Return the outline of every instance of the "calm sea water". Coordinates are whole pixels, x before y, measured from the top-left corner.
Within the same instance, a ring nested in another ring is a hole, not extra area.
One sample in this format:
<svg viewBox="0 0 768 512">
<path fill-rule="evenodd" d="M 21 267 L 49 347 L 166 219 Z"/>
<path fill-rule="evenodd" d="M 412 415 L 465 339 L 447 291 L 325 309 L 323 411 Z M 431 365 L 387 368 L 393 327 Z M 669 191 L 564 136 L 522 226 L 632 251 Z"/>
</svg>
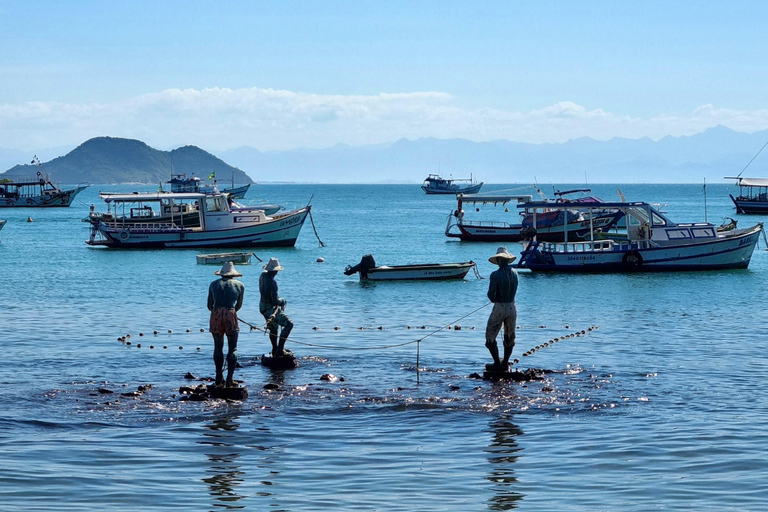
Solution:
<svg viewBox="0 0 768 512">
<path fill-rule="evenodd" d="M 88 205 L 98 202 L 98 187 L 90 187 L 68 209 L 0 211 L 9 222 L 1 233 L 0 337 L 3 353 L 0 364 L 0 505 L 2 510 L 451 510 L 768 510 L 768 397 L 765 391 L 768 287 L 768 255 L 761 241 L 748 270 L 644 275 L 521 275 L 519 293 L 518 367 L 550 369 L 544 381 L 525 384 L 493 384 L 467 378 L 489 361 L 482 334 L 489 307 L 458 321 L 463 329 L 441 331 L 420 343 L 420 381 L 417 385 L 415 344 L 383 350 L 360 350 L 412 341 L 485 305 L 487 281 L 470 276 L 463 282 L 385 283 L 366 285 L 342 273 L 345 266 L 372 252 L 380 264 L 474 260 L 485 278 L 495 268 L 487 261 L 499 244 L 461 243 L 444 237 L 446 217 L 456 204 L 452 197 L 425 196 L 417 186 L 261 185 L 245 201 L 269 200 L 295 208 L 312 199 L 315 224 L 327 247 L 320 248 L 308 222 L 295 248 L 256 250 L 260 258 L 278 257 L 285 269 L 277 278 L 299 341 L 338 349 L 291 344 L 302 365 L 297 370 L 275 375 L 257 362 L 270 345 L 262 333 L 241 332 L 239 378 L 245 381 L 251 396 L 243 403 L 178 401 L 186 372 L 211 377 L 213 370 L 205 300 L 215 267 L 196 265 L 195 250 L 114 250 L 86 247 Z M 627 199 L 663 203 L 673 221 L 703 221 L 704 199 L 700 185 L 622 185 Z M 708 187 L 708 218 L 716 223 L 731 214 L 743 228 L 765 218 L 734 215 L 728 195 L 735 187 L 716 185 Z M 258 265 L 240 266 L 247 292 L 241 318 L 258 323 Z M 598 329 L 522 357 L 521 353 L 547 340 L 598 325 Z M 592 187 L 604 200 L 618 199 L 615 185 Z M 120 396 L 145 383 L 154 387 L 140 398 Z M 499 185 L 484 189 L 530 193 L 530 187 Z M 481 219 L 501 214 L 488 207 L 474 213 Z M 345 379 L 331 383 L 318 379 L 327 372 Z M 131 347 L 116 339 L 131 333 Z M 264 390 L 266 383 L 278 383 L 279 390 Z"/>
</svg>

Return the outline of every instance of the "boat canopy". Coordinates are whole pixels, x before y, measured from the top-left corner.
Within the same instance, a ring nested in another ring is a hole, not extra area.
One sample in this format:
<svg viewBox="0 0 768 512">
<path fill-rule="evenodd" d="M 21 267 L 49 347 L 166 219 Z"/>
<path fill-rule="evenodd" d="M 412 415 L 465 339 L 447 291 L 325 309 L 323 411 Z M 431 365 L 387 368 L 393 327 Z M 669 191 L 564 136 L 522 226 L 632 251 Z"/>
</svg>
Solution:
<svg viewBox="0 0 768 512">
<path fill-rule="evenodd" d="M 206 194 L 200 193 L 172 193 L 163 192 L 159 193 L 136 193 L 120 194 L 100 193 L 100 198 L 107 202 L 137 202 L 160 201 L 166 201 L 170 199 L 179 200 L 198 200 L 206 197 Z"/>
<path fill-rule="evenodd" d="M 531 195 L 495 195 L 473 194 L 459 194 L 455 197 L 460 201 L 464 203 L 474 203 L 472 204 L 480 203 L 484 204 L 493 203 L 495 204 L 500 203 L 505 204 L 513 201 L 519 203 L 529 203 L 533 200 Z"/>
<path fill-rule="evenodd" d="M 739 186 L 754 187 L 768 187 L 768 178 L 746 178 L 734 177 L 725 179 L 737 179 L 739 182 Z"/>
<path fill-rule="evenodd" d="M 612 208 L 651 208 L 650 204 L 645 202 L 605 202 L 582 206 L 567 202 L 559 203 L 544 201 L 537 201 L 519 205 L 518 208 L 543 208 L 554 209 L 571 210 L 581 208 L 603 209 Z"/>
</svg>

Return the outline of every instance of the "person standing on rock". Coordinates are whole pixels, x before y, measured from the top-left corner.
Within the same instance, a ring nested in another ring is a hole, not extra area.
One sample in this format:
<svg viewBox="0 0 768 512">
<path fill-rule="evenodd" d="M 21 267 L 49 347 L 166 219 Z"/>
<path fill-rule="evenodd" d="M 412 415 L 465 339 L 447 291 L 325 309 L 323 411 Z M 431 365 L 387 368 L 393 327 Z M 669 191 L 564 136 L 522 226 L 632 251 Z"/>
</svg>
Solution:
<svg viewBox="0 0 768 512">
<path fill-rule="evenodd" d="M 284 312 L 287 303 L 285 299 L 278 297 L 278 286 L 275 280 L 278 271 L 284 270 L 277 258 L 272 257 L 266 265 L 259 279 L 260 300 L 259 307 L 260 313 L 266 318 L 272 350 L 272 357 L 285 356 L 284 345 L 293 327 L 292 321 Z M 278 326 L 283 327 L 278 340 Z"/>
<path fill-rule="evenodd" d="M 222 277 L 210 283 L 207 303 L 207 307 L 211 311 L 210 322 L 210 331 L 214 340 L 214 359 L 216 374 L 215 382 L 218 387 L 224 384 L 223 373 L 224 356 L 223 352 L 224 336 L 226 335 L 228 344 L 226 385 L 230 387 L 234 385 L 233 375 L 237 365 L 237 346 L 239 331 L 237 312 L 242 306 L 244 294 L 244 284 L 233 278 L 243 276 L 235 268 L 232 262 L 226 262 L 219 271 L 213 273 Z"/>
<path fill-rule="evenodd" d="M 486 339 L 486 346 L 491 354 L 494 362 L 485 366 L 490 371 L 501 371 L 506 372 L 510 369 L 508 365 L 515 343 L 515 334 L 517 314 L 515 299 L 518 286 L 518 274 L 510 265 L 517 257 L 509 254 L 506 247 L 499 247 L 496 254 L 489 259 L 490 262 L 498 265 L 499 269 L 491 273 L 487 297 L 494 304 L 487 323 L 485 335 Z M 504 353 L 502 361 L 500 358 L 496 338 L 503 325 L 504 330 L 503 339 Z"/>
</svg>

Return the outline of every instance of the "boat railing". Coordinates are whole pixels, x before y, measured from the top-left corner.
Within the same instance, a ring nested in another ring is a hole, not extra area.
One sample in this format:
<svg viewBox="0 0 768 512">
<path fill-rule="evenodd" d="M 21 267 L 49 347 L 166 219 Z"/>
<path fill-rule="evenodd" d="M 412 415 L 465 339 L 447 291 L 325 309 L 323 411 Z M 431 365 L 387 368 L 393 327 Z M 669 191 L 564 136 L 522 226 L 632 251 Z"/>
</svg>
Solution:
<svg viewBox="0 0 768 512">
<path fill-rule="evenodd" d="M 497 221 L 479 221 L 463 220 L 459 222 L 462 226 L 485 227 L 495 227 L 506 228 L 511 226 L 509 223 Z"/>
<path fill-rule="evenodd" d="M 29 184 L 38 184 L 48 182 L 50 182 L 50 173 L 42 173 L 39 175 L 4 175 L 0 180 L 0 184 L 16 184 L 20 185 Z"/>
<path fill-rule="evenodd" d="M 543 252 L 558 253 L 571 253 L 609 251 L 624 251 L 646 249 L 652 247 L 653 243 L 649 240 L 616 241 L 612 240 L 598 240 L 592 241 L 561 243 L 545 242 L 539 243 L 539 250 Z"/>
<path fill-rule="evenodd" d="M 189 230 L 174 223 L 163 222 L 161 223 L 133 223 L 117 221 L 118 222 L 109 222 L 105 223 L 106 226 L 112 229 L 133 231 L 152 232 Z"/>
</svg>

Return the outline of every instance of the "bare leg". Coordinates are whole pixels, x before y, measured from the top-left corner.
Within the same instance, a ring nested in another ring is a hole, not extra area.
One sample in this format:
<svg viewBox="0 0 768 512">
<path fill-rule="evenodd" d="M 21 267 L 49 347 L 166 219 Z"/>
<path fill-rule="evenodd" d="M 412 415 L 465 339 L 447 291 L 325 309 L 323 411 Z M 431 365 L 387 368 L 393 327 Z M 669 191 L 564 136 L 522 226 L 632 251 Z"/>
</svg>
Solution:
<svg viewBox="0 0 768 512">
<path fill-rule="evenodd" d="M 284 346 L 288 337 L 289 337 L 291 331 L 293 327 L 293 323 L 290 321 L 288 321 L 287 325 L 283 326 L 280 336 L 279 345 L 278 343 L 277 351 L 280 356 L 284 355 Z"/>
<path fill-rule="evenodd" d="M 228 366 L 226 384 L 228 386 L 234 386 L 233 374 L 237 366 L 237 340 L 238 342 L 239 331 L 233 331 L 228 333 L 227 334 L 228 347 L 227 362 Z"/>
<path fill-rule="evenodd" d="M 220 385 L 224 383 L 223 374 L 223 367 L 224 357 L 223 352 L 224 334 L 213 334 L 214 344 L 214 352 L 213 356 L 216 372 L 215 385 Z"/>
</svg>

